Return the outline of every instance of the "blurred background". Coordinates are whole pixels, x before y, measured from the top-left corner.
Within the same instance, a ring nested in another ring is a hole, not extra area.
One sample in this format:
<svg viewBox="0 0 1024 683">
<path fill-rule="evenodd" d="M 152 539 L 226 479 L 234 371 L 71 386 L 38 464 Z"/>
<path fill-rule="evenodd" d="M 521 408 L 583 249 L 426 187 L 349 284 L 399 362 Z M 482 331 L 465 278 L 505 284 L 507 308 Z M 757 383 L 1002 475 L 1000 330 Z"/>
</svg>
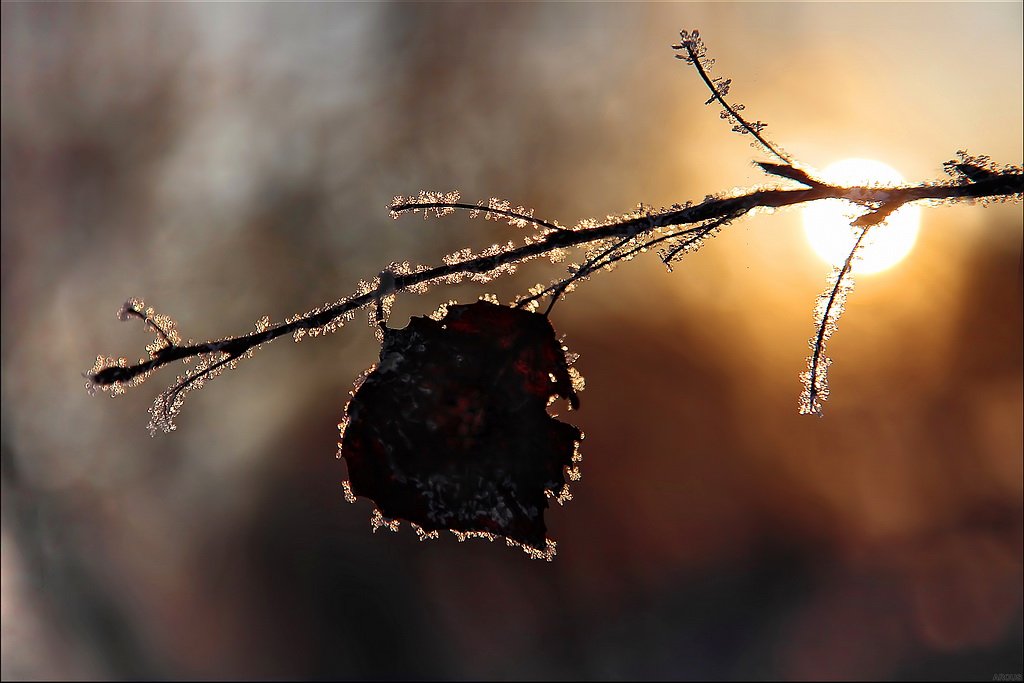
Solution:
<svg viewBox="0 0 1024 683">
<path fill-rule="evenodd" d="M 82 375 L 98 354 L 140 357 L 149 338 L 140 324 L 119 324 L 113 315 L 128 296 L 142 297 L 196 340 L 246 332 L 264 314 L 275 320 L 336 300 L 393 260 L 432 263 L 458 248 L 521 238 L 516 228 L 459 216 L 428 222 L 387 218 L 393 195 L 458 188 L 468 201 L 499 196 L 563 223 L 765 183 L 750 161 L 765 158 L 719 119 L 698 79 L 669 49 L 681 28 L 699 28 L 737 100 L 795 157 L 815 168 L 852 155 L 885 161 L 913 181 L 937 179 L 958 148 L 1018 165 L 1022 159 L 1022 4 L 295 4 L 3 3 L 2 14 L 2 672 L 3 678 L 146 678 L 761 679 L 985 679 L 1022 669 L 1022 217 L 1020 204 L 927 207 L 916 249 L 896 268 L 860 278 L 830 349 L 832 394 L 821 420 L 796 414 L 812 308 L 829 270 L 807 245 L 797 210 L 741 220 L 669 274 L 653 254 L 596 277 L 556 307 L 553 318 L 588 382 L 575 421 L 585 432 L 583 475 L 571 503 L 546 514 L 559 554 L 550 565 L 486 541 L 419 543 L 412 532 L 370 534 L 368 501 L 344 502 L 336 429 L 354 377 L 376 360 L 377 346 L 362 314 L 337 334 L 299 344 L 280 339 L 187 401 L 176 433 L 149 438 L 147 407 L 176 374 L 170 367 L 118 400 L 87 396 Z M 561 271 L 536 262 L 505 281 L 399 297 L 390 324 L 432 311 L 438 302 L 493 292 L 506 300 Z"/>
</svg>

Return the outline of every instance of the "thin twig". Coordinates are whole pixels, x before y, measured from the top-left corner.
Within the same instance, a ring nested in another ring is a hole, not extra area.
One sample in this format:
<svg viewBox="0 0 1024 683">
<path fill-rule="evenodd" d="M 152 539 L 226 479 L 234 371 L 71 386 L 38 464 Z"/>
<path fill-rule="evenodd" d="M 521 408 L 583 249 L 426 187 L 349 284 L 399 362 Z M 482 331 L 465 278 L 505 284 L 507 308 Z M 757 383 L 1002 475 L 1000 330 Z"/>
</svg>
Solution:
<svg viewBox="0 0 1024 683">
<path fill-rule="evenodd" d="M 531 302 L 536 301 L 551 293 L 551 301 L 544 315 L 548 317 L 555 302 L 565 291 L 570 284 L 584 278 L 596 269 L 594 265 L 634 237 L 627 236 L 622 238 L 606 249 L 583 264 L 570 276 L 552 284 L 536 294 L 517 301 L 515 306 L 519 308 L 527 306 Z"/>
<path fill-rule="evenodd" d="M 770 153 L 788 165 L 792 166 L 794 162 L 789 156 L 775 147 L 760 134 L 760 129 L 746 121 L 740 114 L 738 110 L 726 101 L 725 96 L 719 89 L 709 75 L 702 62 L 703 54 L 700 54 L 698 48 L 702 46 L 698 33 L 695 31 L 690 34 L 682 33 L 682 43 L 680 47 L 686 50 L 689 58 L 685 61 L 692 64 L 713 96 L 707 103 L 715 101 L 745 130 L 750 134 Z"/>
<path fill-rule="evenodd" d="M 820 400 L 825 398 L 819 391 L 820 378 L 824 375 L 825 355 L 825 343 L 835 326 L 835 320 L 831 319 L 833 310 L 837 303 L 840 293 L 846 285 L 846 279 L 850 276 L 853 262 L 871 226 L 865 226 L 859 233 L 842 266 L 830 291 L 818 325 L 812 346 L 812 353 L 807 382 L 806 412 L 820 415 Z M 837 318 L 842 311 L 840 307 L 836 314 Z"/>
<path fill-rule="evenodd" d="M 562 231 L 566 229 L 555 223 L 536 218 L 528 214 L 506 209 L 490 207 L 481 205 L 456 202 L 446 202 L 434 201 L 421 203 L 411 199 L 411 201 L 391 205 L 390 209 L 393 214 L 398 214 L 409 211 L 430 210 L 442 211 L 447 210 L 471 210 L 477 212 L 501 215 L 512 220 L 529 222 L 553 231 Z"/>
</svg>

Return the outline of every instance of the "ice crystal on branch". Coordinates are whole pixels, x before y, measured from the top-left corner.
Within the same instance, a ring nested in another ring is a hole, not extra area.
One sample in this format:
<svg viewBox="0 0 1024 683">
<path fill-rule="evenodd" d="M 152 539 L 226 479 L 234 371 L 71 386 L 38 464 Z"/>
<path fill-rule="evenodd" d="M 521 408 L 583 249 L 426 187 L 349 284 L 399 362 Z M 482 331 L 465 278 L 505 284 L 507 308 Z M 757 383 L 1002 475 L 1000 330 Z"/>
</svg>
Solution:
<svg viewBox="0 0 1024 683">
<path fill-rule="evenodd" d="M 150 410 L 150 420 L 148 426 L 151 435 L 161 432 L 168 433 L 177 430 L 176 420 L 189 393 L 199 389 L 218 377 L 226 370 L 234 369 L 243 359 L 250 358 L 263 343 L 256 343 L 240 353 L 217 350 L 199 356 L 198 362 L 187 372 L 177 377 L 174 384 L 155 398 Z M 255 323 L 256 335 L 265 335 L 271 328 L 269 318 L 265 316 Z"/>
<path fill-rule="evenodd" d="M 402 213 L 409 212 L 416 213 L 421 211 L 424 220 L 433 217 L 440 218 L 456 211 L 453 205 L 458 204 L 460 196 L 458 191 L 443 192 L 422 190 L 414 197 L 395 196 L 389 206 L 391 217 L 396 220 Z"/>
<path fill-rule="evenodd" d="M 944 162 L 943 168 L 946 173 L 963 185 L 984 182 L 998 182 L 1002 177 L 1018 175 L 1024 172 L 1021 166 L 1009 165 L 1000 165 L 993 163 L 990 157 L 985 155 L 974 156 L 963 150 L 957 150 L 957 158 Z"/>
<path fill-rule="evenodd" d="M 685 29 L 680 31 L 681 44 L 672 46 L 673 49 L 683 51 L 675 57 L 682 60 L 688 64 L 695 65 L 701 64 L 705 69 L 710 70 L 715 61 L 706 57 L 707 49 L 701 38 L 698 30 L 687 31 Z"/>
<path fill-rule="evenodd" d="M 727 96 L 731 86 L 732 80 L 721 77 L 715 77 L 712 82 L 712 86 L 717 95 L 723 98 Z M 711 105 L 715 99 L 714 95 L 705 102 L 706 105 Z"/>
<path fill-rule="evenodd" d="M 482 214 L 486 220 L 505 220 L 514 227 L 525 228 L 531 224 L 549 231 L 563 230 L 557 223 L 535 218 L 531 209 L 518 205 L 514 210 L 508 201 L 492 197 L 488 201 L 469 204 L 459 202 L 459 193 L 455 191 L 447 193 L 424 191 L 420 191 L 416 197 L 395 196 L 389 207 L 390 215 L 397 220 L 403 213 L 423 213 L 424 219 L 431 216 L 440 217 L 461 209 L 470 211 L 470 217 L 475 218 Z"/>
<path fill-rule="evenodd" d="M 142 299 L 132 297 L 125 302 L 116 313 L 117 319 L 125 323 L 135 318 L 143 321 L 146 329 L 154 334 L 154 340 L 145 346 L 148 358 L 138 360 L 140 364 L 154 365 L 144 371 L 133 374 L 129 372 L 129 364 L 126 358 L 122 357 L 117 358 L 98 356 L 94 365 L 87 373 L 86 389 L 92 394 L 102 390 L 113 396 L 118 396 L 124 393 L 127 389 L 143 383 L 152 373 L 162 351 L 178 346 L 182 342 L 175 321 L 168 316 L 157 313 L 153 307 L 147 307 Z"/>
</svg>

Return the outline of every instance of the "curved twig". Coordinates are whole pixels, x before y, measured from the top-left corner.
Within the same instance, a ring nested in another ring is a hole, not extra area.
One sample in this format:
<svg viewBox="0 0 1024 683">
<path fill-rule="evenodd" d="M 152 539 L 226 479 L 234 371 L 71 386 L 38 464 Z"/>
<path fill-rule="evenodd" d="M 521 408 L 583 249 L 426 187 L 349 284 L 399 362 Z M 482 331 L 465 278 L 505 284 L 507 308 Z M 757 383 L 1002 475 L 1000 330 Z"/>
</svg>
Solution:
<svg viewBox="0 0 1024 683">
<path fill-rule="evenodd" d="M 684 49 L 687 54 L 677 56 L 693 66 L 713 96 L 705 104 L 717 101 L 727 115 L 730 121 L 734 121 L 757 140 L 768 152 L 791 167 L 795 163 L 789 156 L 769 142 L 759 132 L 767 125 L 760 122 L 753 124 L 749 123 L 739 112 L 743 105 L 735 107 L 725 100 L 730 79 L 722 82 L 727 87 L 723 90 L 709 75 L 704 63 L 705 55 L 705 48 L 699 36 L 699 32 L 695 30 L 691 32 L 682 31 L 680 34 L 682 39 L 681 45 L 673 46 L 674 49 Z"/>
</svg>

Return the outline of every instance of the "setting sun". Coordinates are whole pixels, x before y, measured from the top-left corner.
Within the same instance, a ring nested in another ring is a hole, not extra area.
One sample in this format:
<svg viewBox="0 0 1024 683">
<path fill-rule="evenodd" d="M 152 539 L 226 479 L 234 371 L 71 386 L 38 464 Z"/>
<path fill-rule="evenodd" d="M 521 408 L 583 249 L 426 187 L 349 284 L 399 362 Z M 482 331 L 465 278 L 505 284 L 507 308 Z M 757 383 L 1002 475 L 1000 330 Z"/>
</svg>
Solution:
<svg viewBox="0 0 1024 683">
<path fill-rule="evenodd" d="M 836 266 L 843 264 L 858 234 L 850 225 L 851 221 L 865 210 L 846 201 L 830 199 L 813 203 L 803 210 L 803 223 L 808 240 L 815 253 L 824 260 Z M 897 210 L 883 223 L 871 228 L 860 251 L 861 258 L 853 265 L 853 272 L 862 274 L 880 272 L 898 263 L 910 253 L 916 240 L 920 219 L 920 207 L 908 205 Z M 821 171 L 820 175 L 828 182 L 846 186 L 864 184 L 897 185 L 905 181 L 900 173 L 884 163 L 870 159 L 850 158 L 832 164 Z"/>
</svg>

